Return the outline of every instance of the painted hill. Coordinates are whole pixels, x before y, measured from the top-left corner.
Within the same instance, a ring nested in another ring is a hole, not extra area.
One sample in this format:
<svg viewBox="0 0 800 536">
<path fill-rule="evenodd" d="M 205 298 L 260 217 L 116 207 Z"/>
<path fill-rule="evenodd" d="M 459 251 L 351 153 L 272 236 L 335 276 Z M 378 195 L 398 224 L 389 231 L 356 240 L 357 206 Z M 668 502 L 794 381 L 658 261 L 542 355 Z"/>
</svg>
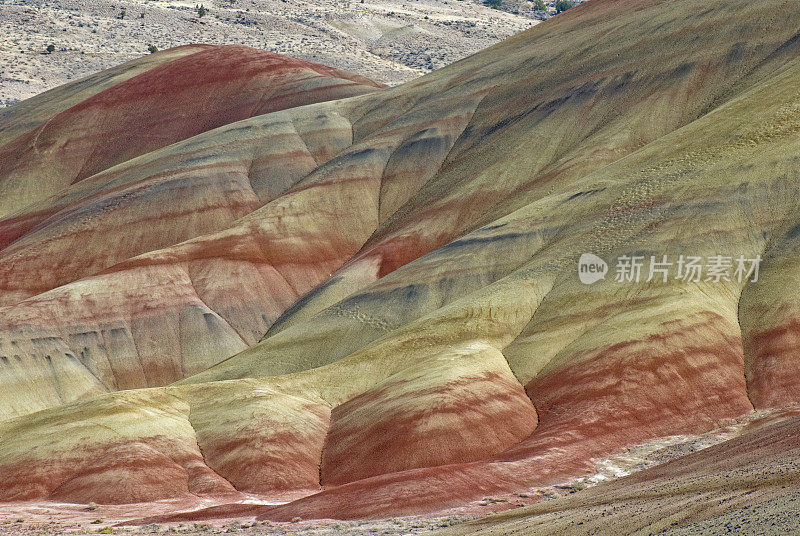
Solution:
<svg viewBox="0 0 800 536">
<path fill-rule="evenodd" d="M 208 278 L 238 254 L 228 251 L 221 258 L 132 269 L 113 268 L 130 259 L 200 236 L 206 247 L 214 247 L 213 232 L 238 232 L 243 240 L 257 240 L 245 223 L 233 224 L 281 195 L 306 174 L 350 143 L 350 125 L 314 114 L 270 119 L 269 126 L 237 124 L 202 141 L 189 137 L 250 116 L 366 93 L 382 86 L 355 75 L 241 46 L 186 48 L 151 55 L 144 71 L 120 83 L 114 70 L 79 84 L 80 96 L 97 91 L 74 105 L 75 85 L 54 92 L 40 107 L 55 114 L 0 147 L 0 199 L 10 214 L 0 221 L 0 278 L 3 340 L 0 344 L 6 370 L 0 415 L 12 416 L 110 390 L 165 385 L 214 364 L 256 342 L 282 310 L 326 277 L 336 259 L 314 259 L 318 267 L 303 267 L 296 276 L 263 267 L 265 280 L 249 259 L 245 264 L 256 284 L 230 279 L 230 290 Z M 28 102 L 11 108 L 9 124 L 30 118 Z M 206 307 L 225 292 L 232 301 L 217 313 Z M 252 309 L 240 320 L 236 303 Z M 130 75 L 139 70 L 137 63 L 122 71 Z M 153 67 L 151 57 L 166 61 Z M 106 88 L 108 78 L 118 82 Z"/>
<path fill-rule="evenodd" d="M 60 106 L 48 100 L 39 125 L 0 146 L 0 189 L 3 193 L 0 332 L 0 499 L 116 503 L 178 498 L 189 516 L 254 515 L 266 519 L 369 517 L 432 512 L 593 472 L 595 460 L 654 437 L 700 433 L 748 412 L 800 403 L 796 292 L 800 107 L 800 8 L 789 1 L 711 0 L 701 13 L 691 0 L 593 0 L 465 60 L 399 87 L 383 89 L 361 77 L 237 47 L 203 49 L 152 67 L 43 119 Z M 732 262 L 726 277 L 676 277 L 616 281 L 614 271 L 625 258 L 678 260 L 682 256 Z M 581 254 L 594 253 L 613 265 L 605 280 L 586 286 L 577 277 Z M 739 259 L 760 259 L 758 276 L 734 272 Z M 242 504 L 251 497 L 290 502 L 280 506 Z M 199 496 L 220 504 L 201 514 Z M 195 90 L 209 103 L 198 110 Z M 36 108 L 21 102 L 22 117 Z M 230 76 L 210 67 L 229 65 Z"/>
</svg>

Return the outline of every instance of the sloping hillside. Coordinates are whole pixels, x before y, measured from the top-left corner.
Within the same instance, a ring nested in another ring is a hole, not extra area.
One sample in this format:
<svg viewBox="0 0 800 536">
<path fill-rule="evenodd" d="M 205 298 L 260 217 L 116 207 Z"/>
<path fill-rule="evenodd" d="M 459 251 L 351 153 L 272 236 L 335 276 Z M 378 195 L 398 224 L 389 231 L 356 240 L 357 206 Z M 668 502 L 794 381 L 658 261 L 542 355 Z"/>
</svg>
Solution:
<svg viewBox="0 0 800 536">
<path fill-rule="evenodd" d="M 199 67 L 190 78 L 157 75 L 211 54 L 256 55 L 239 47 L 203 50 L 156 67 L 101 91 L 4 143 L 0 177 L 5 210 L 0 287 L 0 416 L 0 499 L 122 503 L 174 498 L 195 509 L 201 496 L 222 505 L 198 515 L 253 515 L 265 519 L 373 517 L 439 511 L 485 497 L 557 482 L 594 471 L 594 460 L 654 437 L 699 433 L 754 410 L 800 403 L 796 292 L 800 107 L 800 7 L 790 1 L 711 0 L 701 13 L 691 0 L 593 0 L 480 53 L 402 86 L 383 89 L 361 77 L 270 55 L 255 64 L 279 64 L 278 74 L 236 69 L 237 76 L 212 75 L 200 111 L 181 92 L 210 71 Z M 687 257 L 730 259 L 725 276 L 688 277 L 678 270 Z M 591 252 L 612 265 L 605 279 L 588 286 L 578 278 L 579 258 Z M 641 279 L 615 278 L 621 259 L 644 259 Z M 670 273 L 648 278 L 646 261 L 672 259 Z M 736 273 L 738 258 L 758 263 L 759 273 Z M 289 502 L 280 506 L 240 504 L 247 497 Z M 156 83 L 160 98 L 145 98 Z"/>
<path fill-rule="evenodd" d="M 556 500 L 502 514 L 435 533 L 439 536 L 454 536 L 510 534 L 529 536 L 558 534 L 575 535 L 665 534 L 670 536 L 711 534 L 778 535 L 792 533 L 800 524 L 797 502 L 800 498 L 800 429 L 800 419 L 796 416 L 759 424 L 740 437 L 642 472 Z"/>
<path fill-rule="evenodd" d="M 347 259 L 346 251 L 318 257 L 296 275 L 278 273 L 264 263 L 263 274 L 248 260 L 252 285 L 236 277 L 213 283 L 209 270 L 223 270 L 224 260 L 198 259 L 191 264 L 116 270 L 112 267 L 137 256 L 198 237 L 208 247 L 214 247 L 213 232 L 255 234 L 240 220 L 277 198 L 309 172 L 352 142 L 350 128 L 344 121 L 310 112 L 304 117 L 271 117 L 266 124 L 238 124 L 237 120 L 313 103 L 367 93 L 383 87 L 356 75 L 244 47 L 205 47 L 177 59 L 172 51 L 152 55 L 169 60 L 107 89 L 104 83 L 114 72 L 98 77 L 97 85 L 83 84 L 82 91 L 101 90 L 71 107 L 74 89 L 68 85 L 44 103 L 55 114 L 0 147 L 2 205 L 10 214 L 0 221 L 0 279 L 3 331 L 4 385 L 0 415 L 13 416 L 105 391 L 167 384 L 201 370 L 253 344 L 281 311 Z M 234 292 L 249 315 L 214 304 L 221 294 L 235 301 Z M 232 123 L 203 141 L 190 136 Z M 19 117 L 29 117 L 27 103 L 21 103 Z M 273 218 L 284 218 L 285 210 L 276 207 Z M 287 238 L 283 228 L 267 231 Z"/>
</svg>

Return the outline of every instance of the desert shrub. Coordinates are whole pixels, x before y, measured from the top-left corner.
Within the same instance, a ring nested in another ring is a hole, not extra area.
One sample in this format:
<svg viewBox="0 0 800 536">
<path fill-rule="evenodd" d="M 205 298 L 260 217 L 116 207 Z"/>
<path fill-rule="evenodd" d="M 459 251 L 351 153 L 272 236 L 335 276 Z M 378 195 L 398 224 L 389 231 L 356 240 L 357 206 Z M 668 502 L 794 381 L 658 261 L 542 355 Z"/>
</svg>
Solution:
<svg viewBox="0 0 800 536">
<path fill-rule="evenodd" d="M 568 0 L 557 0 L 555 4 L 555 8 L 557 13 L 561 13 L 569 9 L 574 6 L 574 4 Z"/>
<path fill-rule="evenodd" d="M 547 10 L 547 6 L 545 5 L 543 0 L 532 0 L 534 4 L 533 8 L 537 11 L 545 11 Z"/>
<path fill-rule="evenodd" d="M 151 54 L 159 51 L 158 47 L 152 44 L 149 44 L 147 48 L 148 48 L 148 50 Z"/>
<path fill-rule="evenodd" d="M 484 0 L 484 5 L 491 7 L 495 9 L 499 9 L 502 5 L 502 0 Z"/>
<path fill-rule="evenodd" d="M 48 53 L 53 53 L 56 49 L 56 47 L 52 44 L 51 44 L 46 47 L 47 54 Z"/>
<path fill-rule="evenodd" d="M 581 491 L 587 488 L 587 486 L 585 482 L 581 481 L 574 481 L 570 486 L 570 488 L 572 492 L 576 492 Z"/>
<path fill-rule="evenodd" d="M 204 16 L 208 13 L 208 10 L 202 5 L 197 5 L 195 9 L 197 13 L 198 17 L 202 18 Z"/>
</svg>

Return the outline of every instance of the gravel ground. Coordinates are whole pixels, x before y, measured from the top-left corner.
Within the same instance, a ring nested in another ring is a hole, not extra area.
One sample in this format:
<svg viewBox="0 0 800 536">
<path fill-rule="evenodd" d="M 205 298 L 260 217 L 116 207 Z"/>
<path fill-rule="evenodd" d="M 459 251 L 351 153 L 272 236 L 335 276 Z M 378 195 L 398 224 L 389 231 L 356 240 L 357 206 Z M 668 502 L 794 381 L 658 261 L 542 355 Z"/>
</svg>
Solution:
<svg viewBox="0 0 800 536">
<path fill-rule="evenodd" d="M 792 534 L 797 534 L 797 527 L 800 527 L 800 493 L 792 493 L 760 504 L 744 507 L 710 519 L 687 526 L 665 532 L 663 536 L 701 536 L 723 534 L 734 534 L 740 536 L 782 536 Z"/>
<path fill-rule="evenodd" d="M 283 523 L 230 521 L 223 524 L 195 523 L 166 526 L 160 525 L 145 525 L 138 527 L 116 527 L 100 522 L 92 525 L 48 522 L 40 523 L 14 520 L 0 521 L 0 536 L 51 536 L 68 535 L 72 536 L 102 534 L 116 534 L 129 536 L 187 534 L 195 535 L 236 533 L 245 536 L 274 536 L 279 535 L 300 536 L 406 536 L 428 534 L 438 529 L 450 526 L 473 518 L 467 517 L 428 518 L 407 517 L 384 520 L 362 521 L 335 521 Z"/>
<path fill-rule="evenodd" d="M 350 70 L 391 85 L 407 81 L 476 52 L 525 29 L 554 13 L 535 11 L 531 0 L 504 0 L 501 9 L 489 8 L 480 0 L 0 0 L 0 107 L 30 97 L 49 89 L 148 53 L 149 44 L 162 49 L 189 43 L 244 44 Z M 197 8 L 200 2 L 207 11 L 201 17 Z M 53 53 L 46 52 L 49 45 L 54 47 Z"/>
</svg>

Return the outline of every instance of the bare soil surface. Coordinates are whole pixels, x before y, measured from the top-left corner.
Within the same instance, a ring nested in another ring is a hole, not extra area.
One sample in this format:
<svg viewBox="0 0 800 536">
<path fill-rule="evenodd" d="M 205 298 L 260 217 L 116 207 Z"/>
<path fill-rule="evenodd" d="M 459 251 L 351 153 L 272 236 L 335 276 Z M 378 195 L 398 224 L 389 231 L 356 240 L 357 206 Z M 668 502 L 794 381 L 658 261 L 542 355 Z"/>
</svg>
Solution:
<svg viewBox="0 0 800 536">
<path fill-rule="evenodd" d="M 253 519 L 224 519 L 191 523 L 169 523 L 136 525 L 138 519 L 181 511 L 199 510 L 213 505 L 210 501 L 198 499 L 194 502 L 167 500 L 143 504 L 121 505 L 72 504 L 25 502 L 0 505 L 0 536 L 120 534 L 125 535 L 154 534 L 209 534 L 240 533 L 244 535 L 361 536 L 371 535 L 392 536 L 427 534 L 485 516 L 539 503 L 564 499 L 583 490 L 695 453 L 736 438 L 748 432 L 797 414 L 800 410 L 789 412 L 777 411 L 754 412 L 701 435 L 664 437 L 631 447 L 611 457 L 595 461 L 596 473 L 556 485 L 533 488 L 505 496 L 486 497 L 479 501 L 432 516 L 414 516 L 375 520 L 307 520 L 297 519 L 290 523 L 260 522 Z M 796 525 L 800 516 L 797 510 L 798 496 L 778 497 L 768 504 L 736 509 L 695 527 L 686 527 L 674 533 L 682 535 L 724 532 L 734 526 L 744 534 L 777 534 L 781 532 L 762 532 L 764 519 L 770 520 L 766 528 L 777 528 Z M 247 502 L 271 503 L 268 498 L 252 496 Z"/>
<path fill-rule="evenodd" d="M 535 11 L 533 2 L 526 0 L 505 0 L 499 10 L 489 7 L 479 0 L 43 0 L 0 0 L 0 107 L 31 97 L 46 90 L 146 54 L 150 45 L 162 49 L 190 43 L 243 44 L 350 70 L 391 85 L 407 81 L 472 54 L 523 30 L 554 14 L 551 0 L 549 12 Z M 201 17 L 200 3 L 205 10 Z"/>
<path fill-rule="evenodd" d="M 23 523 L 10 522 L 5 525 L 0 525 L 0 535 L 79 535 L 102 534 L 138 535 L 171 534 L 221 534 L 238 533 L 244 535 L 302 535 L 307 536 L 360 535 L 391 536 L 426 534 L 462 521 L 457 518 L 425 519 L 404 518 L 388 520 L 343 522 L 339 521 L 323 522 L 299 522 L 291 524 L 280 524 L 244 522 L 230 522 L 222 524 L 199 523 L 175 526 L 147 525 L 139 527 L 113 527 L 99 523 L 92 529 L 85 527 L 75 527 L 54 523 Z"/>
<path fill-rule="evenodd" d="M 800 493 L 791 493 L 760 504 L 753 505 L 731 511 L 719 516 L 685 527 L 679 528 L 665 532 L 663 536 L 698 536 L 718 534 L 736 534 L 742 536 L 780 536 L 795 533 L 796 528 L 800 526 Z"/>
<path fill-rule="evenodd" d="M 71 535 L 115 534 L 135 536 L 142 535 L 152 535 L 189 534 L 193 535 L 237 533 L 243 536 L 271 536 L 275 535 L 320 536 L 346 535 L 351 536 L 400 536 L 426 534 L 472 519 L 464 516 L 431 518 L 409 517 L 380 520 L 352 521 L 325 520 L 319 521 L 304 521 L 300 520 L 290 523 L 282 523 L 230 520 L 211 522 L 162 525 L 158 524 L 118 527 L 99 517 L 91 521 L 65 520 L 63 508 L 60 512 L 62 519 L 45 521 L 39 519 L 39 515 L 34 514 L 34 520 L 28 520 L 22 517 L 0 521 L 0 535 L 6 536 Z M 76 517 L 87 517 L 76 512 Z"/>
</svg>

